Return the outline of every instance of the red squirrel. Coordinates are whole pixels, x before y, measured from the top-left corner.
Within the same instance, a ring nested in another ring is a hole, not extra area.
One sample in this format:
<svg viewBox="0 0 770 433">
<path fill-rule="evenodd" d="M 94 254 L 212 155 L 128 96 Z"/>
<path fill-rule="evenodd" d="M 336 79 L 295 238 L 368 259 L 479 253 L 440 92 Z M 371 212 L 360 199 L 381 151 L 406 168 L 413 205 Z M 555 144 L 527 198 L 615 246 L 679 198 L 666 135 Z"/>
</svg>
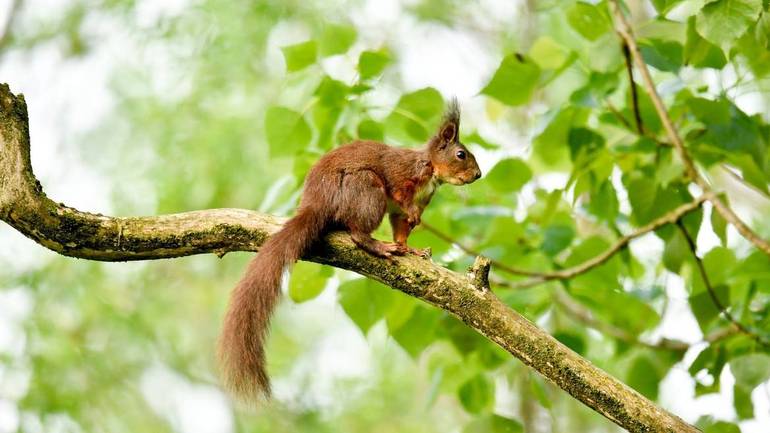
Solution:
<svg viewBox="0 0 770 433">
<path fill-rule="evenodd" d="M 460 113 L 455 100 L 449 104 L 438 131 L 421 150 L 392 147 L 376 141 L 356 141 L 333 150 L 322 157 L 311 169 L 305 181 L 304 190 L 297 213 L 275 234 L 266 241 L 233 291 L 219 344 L 219 357 L 225 386 L 237 397 L 248 399 L 270 395 L 270 385 L 265 366 L 264 348 L 270 317 L 279 299 L 283 270 L 300 258 L 311 245 L 331 229 L 345 228 L 357 246 L 376 256 L 389 258 L 395 255 L 414 254 L 425 256 L 430 253 L 409 247 L 406 240 L 413 228 L 420 223 L 420 217 L 438 185 L 444 183 L 459 185 L 471 183 L 482 175 L 473 155 L 459 140 Z M 371 234 L 380 224 L 387 212 L 392 226 L 394 243 L 375 240 Z"/>
</svg>

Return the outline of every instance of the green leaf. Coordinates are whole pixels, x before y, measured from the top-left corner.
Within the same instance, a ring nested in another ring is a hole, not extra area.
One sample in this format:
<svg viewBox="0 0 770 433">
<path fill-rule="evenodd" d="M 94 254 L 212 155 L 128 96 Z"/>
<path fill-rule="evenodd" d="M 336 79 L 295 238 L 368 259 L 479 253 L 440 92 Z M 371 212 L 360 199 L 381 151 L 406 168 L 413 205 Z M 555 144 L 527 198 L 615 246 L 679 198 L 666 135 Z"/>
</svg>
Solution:
<svg viewBox="0 0 770 433">
<path fill-rule="evenodd" d="M 477 374 L 462 385 L 458 392 L 459 399 L 463 406 L 468 412 L 476 414 L 491 408 L 494 402 L 494 384 L 481 374 Z"/>
<path fill-rule="evenodd" d="M 571 294 L 588 306 L 600 317 L 634 333 L 639 333 L 656 325 L 660 319 L 659 315 L 647 304 L 631 294 L 623 291 L 618 281 L 621 270 L 621 264 L 620 257 L 615 256 L 603 264 L 584 274 L 578 276 L 571 280 L 569 288 Z M 610 246 L 608 242 L 600 237 L 594 235 L 571 249 L 571 253 L 564 263 L 564 267 L 571 267 L 590 259 L 604 252 Z"/>
<path fill-rule="evenodd" d="M 702 261 L 710 281 L 712 285 L 717 285 L 725 283 L 732 277 L 737 260 L 733 251 L 725 247 L 717 246 L 712 249 L 703 257 Z"/>
<path fill-rule="evenodd" d="M 323 105 L 333 107 L 338 107 L 344 105 L 347 97 L 350 92 L 350 88 L 344 83 L 326 76 L 325 76 L 319 85 L 316 89 L 315 94 L 319 98 L 319 102 Z"/>
<path fill-rule="evenodd" d="M 287 46 L 281 48 L 283 52 L 288 72 L 293 72 L 301 70 L 314 63 L 315 63 L 317 56 L 317 43 L 311 40 L 298 44 Z"/>
<path fill-rule="evenodd" d="M 682 265 L 692 254 L 689 248 L 689 245 L 684 235 L 677 229 L 672 236 L 667 241 L 665 247 L 662 261 L 666 269 L 674 273 L 679 273 Z"/>
<path fill-rule="evenodd" d="M 572 227 L 561 224 L 548 226 L 544 232 L 542 245 L 541 243 L 540 249 L 549 256 L 554 256 L 566 248 L 570 245 L 575 236 L 575 233 Z"/>
<path fill-rule="evenodd" d="M 643 395 L 652 400 L 657 400 L 658 394 L 659 384 L 662 378 L 656 367 L 646 355 L 640 355 L 634 359 L 629 369 L 628 374 L 627 384 Z"/>
<path fill-rule="evenodd" d="M 568 135 L 568 143 L 572 160 L 577 164 L 579 162 L 585 162 L 592 159 L 596 152 L 603 148 L 605 144 L 604 137 L 587 128 L 579 127 L 570 129 Z"/>
<path fill-rule="evenodd" d="M 419 303 L 415 299 L 397 291 L 393 291 L 393 299 L 386 311 L 385 318 L 388 329 L 391 335 L 403 327 L 408 321 L 414 317 L 414 313 Z"/>
<path fill-rule="evenodd" d="M 715 421 L 711 420 L 705 421 L 700 418 L 696 424 L 698 428 L 702 429 L 703 433 L 742 433 L 739 427 L 733 423 L 728 422 L 724 421 Z"/>
<path fill-rule="evenodd" d="M 755 36 L 759 45 L 769 51 L 770 51 L 770 14 L 765 7 L 765 11 L 756 25 L 755 32 Z"/>
<path fill-rule="evenodd" d="M 672 72 L 677 73 L 683 63 L 683 46 L 677 42 L 657 39 L 641 40 L 639 43 L 640 50 L 646 63 L 661 71 Z"/>
<path fill-rule="evenodd" d="M 564 47 L 560 45 L 549 36 L 540 36 L 534 43 L 530 49 L 528 56 L 530 58 L 542 69 L 557 69 L 562 66 L 568 57 L 568 52 Z"/>
<path fill-rule="evenodd" d="M 364 51 L 360 54 L 358 62 L 358 68 L 359 74 L 362 80 L 366 80 L 374 77 L 380 75 L 385 68 L 391 61 L 391 56 L 387 50 L 381 50 L 377 51 Z"/>
<path fill-rule="evenodd" d="M 684 173 L 684 166 L 681 162 L 679 157 L 675 153 L 673 149 L 669 148 L 659 149 L 659 155 L 656 169 L 657 173 L 656 178 L 657 182 L 661 188 L 666 188 L 673 182 L 683 179 Z"/>
<path fill-rule="evenodd" d="M 580 2 L 576 2 L 567 12 L 567 20 L 572 27 L 585 38 L 592 41 L 596 40 L 609 31 L 611 27 L 611 23 L 607 14 L 596 6 L 588 3 Z"/>
<path fill-rule="evenodd" d="M 463 428 L 462 433 L 524 433 L 523 426 L 515 420 L 494 414 L 477 418 L 472 421 Z"/>
<path fill-rule="evenodd" d="M 383 318 L 393 302 L 394 293 L 392 289 L 368 278 L 361 278 L 349 281 L 340 285 L 339 290 L 339 302 L 343 309 L 353 322 L 366 334 L 373 325 Z"/>
<path fill-rule="evenodd" d="M 451 316 L 446 316 L 442 321 L 440 327 L 442 331 L 446 333 L 452 343 L 458 351 L 465 356 L 483 346 L 487 340 L 468 326 L 459 320 Z"/>
<path fill-rule="evenodd" d="M 739 419 L 744 420 L 754 418 L 754 408 L 751 396 L 751 390 L 743 387 L 736 383 L 733 388 L 733 404 Z"/>
<path fill-rule="evenodd" d="M 384 141 L 384 130 L 382 124 L 371 119 L 363 119 L 359 124 L 357 130 L 357 134 L 359 139 L 365 140 Z"/>
<path fill-rule="evenodd" d="M 294 302 L 301 303 L 312 299 L 318 296 L 324 289 L 329 278 L 333 273 L 331 268 L 311 262 L 299 261 L 294 266 L 292 270 L 289 282 L 289 296 Z"/>
<path fill-rule="evenodd" d="M 691 17 L 688 21 L 686 43 L 684 49 L 684 63 L 690 65 L 701 68 L 709 67 L 710 68 L 722 69 L 726 65 L 727 60 L 722 50 L 718 47 L 700 36 L 695 29 L 695 17 Z"/>
<path fill-rule="evenodd" d="M 683 0 L 652 0 L 652 3 L 656 10 L 662 15 L 671 10 L 675 6 Z"/>
<path fill-rule="evenodd" d="M 743 180 L 750 185 L 754 186 L 759 192 L 763 193 L 766 197 L 770 197 L 770 193 L 768 190 L 768 178 L 758 164 L 757 158 L 766 152 L 766 149 L 763 148 L 759 149 L 749 149 L 750 154 L 740 154 L 736 152 L 732 152 L 728 153 L 727 158 L 730 163 L 740 169 Z M 758 136 L 756 140 L 760 140 Z"/>
<path fill-rule="evenodd" d="M 761 183 L 766 183 L 759 167 L 764 166 L 766 147 L 760 128 L 755 119 L 749 116 L 724 97 L 716 100 L 710 100 L 703 98 L 690 98 L 687 103 L 696 118 L 706 126 L 706 133 L 698 138 L 699 142 L 706 144 L 711 152 L 718 152 L 737 166 L 747 175 L 747 180 L 757 181 L 756 177 L 762 178 Z M 753 167 L 742 156 L 747 155 L 753 159 L 754 165 Z M 760 189 L 766 189 L 766 185 L 761 185 Z M 755 174 L 756 170 L 760 174 Z"/>
<path fill-rule="evenodd" d="M 546 391 L 545 386 L 541 377 L 530 373 L 530 381 L 532 394 L 536 397 L 541 406 L 547 409 L 552 409 L 553 404 Z"/>
<path fill-rule="evenodd" d="M 333 24 L 325 23 L 319 42 L 319 50 L 321 55 L 325 57 L 345 53 L 352 45 L 356 39 L 356 31 L 354 27 L 348 25 L 338 24 Z"/>
<path fill-rule="evenodd" d="M 532 172 L 528 165 L 520 159 L 516 158 L 510 158 L 499 161 L 490 171 L 485 178 L 485 182 L 498 192 L 505 193 L 518 192 L 532 177 Z"/>
<path fill-rule="evenodd" d="M 698 355 L 687 371 L 696 379 L 696 395 L 703 395 L 709 393 L 719 392 L 720 384 L 720 377 L 727 360 L 726 351 L 723 346 L 717 345 L 711 345 L 706 348 Z M 713 384 L 706 386 L 702 385 L 697 379 L 698 375 L 701 371 L 705 371 L 713 380 Z"/>
<path fill-rule="evenodd" d="M 589 110 L 578 109 L 573 107 L 566 107 L 555 113 L 553 117 L 541 133 L 534 138 L 533 147 L 533 155 L 537 161 L 550 168 L 561 168 L 564 166 L 568 166 L 570 157 L 567 142 L 569 132 L 574 124 L 581 124 Z"/>
<path fill-rule="evenodd" d="M 425 88 L 403 95 L 400 99 L 396 107 L 386 120 L 387 129 L 389 134 L 393 134 L 405 140 L 415 140 L 424 143 L 433 133 L 432 128 L 437 127 L 440 116 L 443 109 L 443 99 L 438 91 L 432 88 Z"/>
<path fill-rule="evenodd" d="M 270 149 L 271 156 L 287 156 L 292 155 L 308 146 L 312 137 L 312 133 L 310 127 L 303 116 L 287 108 L 274 106 L 267 109 L 265 120 L 265 126 L 266 136 Z"/>
<path fill-rule="evenodd" d="M 770 280 L 770 258 L 765 254 L 758 251 L 755 251 L 742 261 L 735 270 L 735 274 L 736 278 L 751 280 L 758 280 L 762 279 L 766 280 Z"/>
<path fill-rule="evenodd" d="M 486 149 L 495 149 L 500 147 L 498 144 L 490 142 L 480 135 L 478 131 L 474 131 L 470 134 L 462 136 L 462 143 L 469 143 L 476 144 Z"/>
<path fill-rule="evenodd" d="M 729 362 L 731 371 L 735 377 L 736 381 L 736 385 L 740 386 L 747 390 L 752 390 L 762 383 L 770 379 L 770 355 L 762 353 L 754 353 L 734 358 Z"/>
<path fill-rule="evenodd" d="M 505 57 L 490 81 L 480 93 L 490 96 L 507 105 L 514 106 L 525 104 L 529 102 L 537 85 L 540 74 L 540 70 L 538 66 L 520 54 L 512 54 Z"/>
<path fill-rule="evenodd" d="M 756 21 L 762 9 L 762 0 L 718 0 L 706 4 L 698 15 L 696 22 L 696 29 L 704 38 L 719 46 L 729 46 L 738 38 L 745 33 L 751 23 Z"/>
<path fill-rule="evenodd" d="M 553 337 L 566 346 L 578 354 L 582 356 L 585 352 L 585 348 L 586 344 L 583 336 L 576 332 L 570 331 L 558 331 L 553 333 Z"/>
<path fill-rule="evenodd" d="M 592 214 L 606 221 L 611 222 L 615 220 L 619 212 L 619 203 L 616 191 L 611 181 L 605 179 L 596 190 L 591 193 L 588 209 Z"/>
<path fill-rule="evenodd" d="M 413 358 L 417 358 L 423 350 L 435 341 L 436 337 L 435 333 L 441 317 L 441 313 L 435 310 L 419 306 L 415 307 L 409 319 L 396 330 L 391 332 L 391 335 L 398 344 Z"/>
<path fill-rule="evenodd" d="M 634 177 L 626 186 L 628 193 L 628 198 L 633 211 L 632 218 L 636 225 L 642 225 L 648 223 L 652 218 L 653 208 L 657 194 L 657 187 L 654 180 L 646 177 Z"/>
<path fill-rule="evenodd" d="M 698 293 L 691 295 L 688 300 L 694 316 L 702 330 L 707 331 L 711 322 L 721 313 L 713 299 L 711 295 L 706 289 Z M 713 287 L 717 300 L 724 306 L 729 306 L 729 290 L 727 286 L 723 285 Z"/>
<path fill-rule="evenodd" d="M 727 223 L 725 219 L 714 209 L 712 209 L 710 218 L 711 220 L 712 229 L 717 236 L 720 240 L 723 246 L 727 246 Z"/>
</svg>

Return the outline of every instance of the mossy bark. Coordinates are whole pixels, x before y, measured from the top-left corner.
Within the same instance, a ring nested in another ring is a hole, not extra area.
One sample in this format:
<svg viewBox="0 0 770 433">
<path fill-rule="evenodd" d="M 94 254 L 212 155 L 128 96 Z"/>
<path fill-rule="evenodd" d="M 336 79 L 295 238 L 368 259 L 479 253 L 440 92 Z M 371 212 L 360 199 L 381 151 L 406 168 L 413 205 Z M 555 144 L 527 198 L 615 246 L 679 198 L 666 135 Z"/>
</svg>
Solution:
<svg viewBox="0 0 770 433">
<path fill-rule="evenodd" d="M 223 254 L 229 251 L 257 251 L 262 243 L 281 226 L 282 219 L 251 211 L 235 209 L 215 209 L 160 216 L 123 218 L 85 213 L 54 202 L 45 196 L 33 174 L 29 156 L 29 139 L 26 107 L 23 97 L 13 95 L 7 85 L 0 86 L 0 219 L 47 248 L 67 256 L 102 261 L 120 261 L 168 258 L 207 253 Z M 355 247 L 346 233 L 330 233 L 304 259 L 353 271 L 374 279 L 449 312 L 503 348 L 580 401 L 630 432 L 694 432 L 698 430 L 655 404 L 575 353 L 504 304 L 489 290 L 487 275 L 490 263 L 480 258 L 468 275 L 455 273 L 424 259 L 412 256 L 388 260 L 377 258 Z"/>
</svg>

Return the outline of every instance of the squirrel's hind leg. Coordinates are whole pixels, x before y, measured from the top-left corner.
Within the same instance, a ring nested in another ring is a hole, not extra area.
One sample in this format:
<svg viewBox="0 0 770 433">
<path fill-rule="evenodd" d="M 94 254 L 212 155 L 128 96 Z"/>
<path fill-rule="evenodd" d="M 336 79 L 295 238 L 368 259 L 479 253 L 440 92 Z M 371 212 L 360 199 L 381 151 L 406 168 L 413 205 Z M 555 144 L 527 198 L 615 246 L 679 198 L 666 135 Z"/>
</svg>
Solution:
<svg viewBox="0 0 770 433">
<path fill-rule="evenodd" d="M 389 257 L 400 253 L 398 245 L 377 240 L 371 237 L 371 233 L 379 226 L 385 214 L 387 206 L 387 196 L 384 182 L 377 174 L 369 170 L 363 170 L 351 173 L 346 173 L 342 179 L 340 195 L 341 200 L 337 208 L 336 220 L 344 224 L 350 232 L 352 240 L 361 248 L 374 255 L 381 257 Z"/>
</svg>

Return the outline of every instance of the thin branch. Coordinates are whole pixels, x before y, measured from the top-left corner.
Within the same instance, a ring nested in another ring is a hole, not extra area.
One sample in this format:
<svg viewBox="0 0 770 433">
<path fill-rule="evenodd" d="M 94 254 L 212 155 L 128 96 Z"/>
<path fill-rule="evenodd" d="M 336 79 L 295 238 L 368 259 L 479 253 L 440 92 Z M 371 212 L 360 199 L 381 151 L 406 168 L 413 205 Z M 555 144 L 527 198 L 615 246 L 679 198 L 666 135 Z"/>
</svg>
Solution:
<svg viewBox="0 0 770 433">
<path fill-rule="evenodd" d="M 703 202 L 709 199 L 709 194 L 705 194 L 690 202 L 676 208 L 664 215 L 620 238 L 611 246 L 602 253 L 575 266 L 557 271 L 545 272 L 530 271 L 512 267 L 495 259 L 490 259 L 492 266 L 499 270 L 510 274 L 530 276 L 530 279 L 512 283 L 510 287 L 519 289 L 533 286 L 551 280 L 563 280 L 573 278 L 607 262 L 612 256 L 621 251 L 634 239 L 653 231 L 665 225 L 674 223 L 683 216 L 699 208 Z M 475 256 L 482 255 L 478 251 L 459 242 L 423 221 L 422 226 L 435 235 L 445 241 L 456 246 L 468 254 Z"/>
<path fill-rule="evenodd" d="M 715 306 L 724 317 L 736 328 L 742 333 L 750 337 L 763 346 L 770 347 L 770 343 L 753 331 L 744 325 L 733 316 L 719 298 L 711 283 L 702 260 L 697 254 L 697 248 L 694 240 L 687 230 L 683 223 L 679 219 L 676 223 L 685 238 L 689 248 L 692 253 L 702 281 L 708 293 L 710 298 Z"/>
<path fill-rule="evenodd" d="M 655 350 L 667 350 L 679 352 L 683 352 L 689 349 L 690 345 L 684 342 L 674 340 L 664 339 L 657 343 L 651 343 L 641 340 L 635 335 L 623 329 L 610 324 L 596 318 L 590 310 L 577 302 L 573 299 L 562 289 L 556 289 L 554 296 L 554 300 L 557 305 L 574 319 L 609 336 L 630 344 L 640 345 Z"/>
<path fill-rule="evenodd" d="M 617 0 L 612 0 L 609 4 L 617 24 L 616 29 L 623 41 L 628 47 L 632 57 L 641 74 L 644 86 L 651 99 L 670 141 L 677 151 L 684 166 L 687 176 L 706 193 L 714 191 L 708 183 L 698 172 L 664 105 L 662 100 L 657 91 L 648 68 L 644 61 L 629 24 L 621 10 Z M 739 233 L 752 243 L 765 254 L 770 255 L 770 243 L 759 236 L 735 214 L 733 210 L 722 201 L 717 194 L 712 194 L 709 199 L 720 214 L 737 229 Z"/>
<path fill-rule="evenodd" d="M 623 42 L 622 47 L 629 82 L 629 86 L 632 98 L 632 107 L 636 123 L 637 130 L 640 135 L 645 135 L 645 132 L 640 111 L 637 88 L 633 75 L 633 66 L 628 44 L 624 43 Z"/>
<path fill-rule="evenodd" d="M 629 131 L 634 129 L 630 122 L 623 115 L 608 99 L 605 99 L 604 102 L 607 108 Z"/>
<path fill-rule="evenodd" d="M 626 129 L 634 134 L 639 137 L 647 138 L 655 142 L 658 146 L 669 147 L 673 146 L 671 144 L 658 138 L 655 134 L 650 131 L 645 130 L 640 133 L 637 129 L 634 128 L 631 124 L 617 109 L 608 99 L 604 99 L 604 103 L 609 112 L 621 122 Z"/>
<path fill-rule="evenodd" d="M 455 246 L 467 254 L 474 256 L 481 256 L 482 254 L 473 248 L 466 245 L 446 234 L 423 220 L 420 225 L 420 226 L 430 232 L 438 238 L 450 244 Z M 491 265 L 500 270 L 510 274 L 516 275 L 540 277 L 546 274 L 536 271 L 531 271 L 509 266 L 504 263 L 494 259 L 488 259 Z"/>
<path fill-rule="evenodd" d="M 556 304 L 571 317 L 576 320 L 607 335 L 629 344 L 640 345 L 647 348 L 655 350 L 665 350 L 679 352 L 686 352 L 692 345 L 681 341 L 664 338 L 657 342 L 653 343 L 641 340 L 637 335 L 596 318 L 590 310 L 574 300 L 571 296 L 562 289 L 557 289 L 553 298 Z M 710 344 L 735 335 L 738 331 L 737 327 L 731 326 L 716 331 L 705 336 L 702 341 Z"/>
<path fill-rule="evenodd" d="M 99 260 L 150 259 L 258 248 L 279 226 L 275 218 L 254 212 L 234 210 L 216 210 L 156 217 L 118 218 L 84 213 L 53 202 L 45 196 L 32 171 L 29 154 L 29 135 L 26 105 L 22 97 L 13 95 L 7 85 L 0 85 L 0 219 L 47 248 L 69 256 Z M 663 409 L 575 353 L 506 305 L 491 290 L 479 291 L 471 279 L 416 256 L 401 257 L 391 261 L 375 257 L 356 247 L 347 233 L 336 232 L 325 237 L 303 259 L 357 272 L 449 312 L 538 372 L 571 395 L 618 425 L 632 432 L 699 432 L 696 428 Z M 237 223 L 226 215 L 236 215 Z"/>
<path fill-rule="evenodd" d="M 681 341 L 664 338 L 655 343 L 646 342 L 625 330 L 614 326 L 595 317 L 590 310 L 574 300 L 562 289 L 557 288 L 553 299 L 556 305 L 573 319 L 599 331 L 604 334 L 622 341 L 628 344 L 640 345 L 655 350 L 686 351 L 691 345 Z M 716 330 L 710 334 L 706 335 L 701 341 L 710 344 L 730 337 L 740 332 L 732 323 L 730 326 Z M 514 283 L 495 277 L 491 282 L 497 287 L 512 289 L 522 289 Z"/>
</svg>

